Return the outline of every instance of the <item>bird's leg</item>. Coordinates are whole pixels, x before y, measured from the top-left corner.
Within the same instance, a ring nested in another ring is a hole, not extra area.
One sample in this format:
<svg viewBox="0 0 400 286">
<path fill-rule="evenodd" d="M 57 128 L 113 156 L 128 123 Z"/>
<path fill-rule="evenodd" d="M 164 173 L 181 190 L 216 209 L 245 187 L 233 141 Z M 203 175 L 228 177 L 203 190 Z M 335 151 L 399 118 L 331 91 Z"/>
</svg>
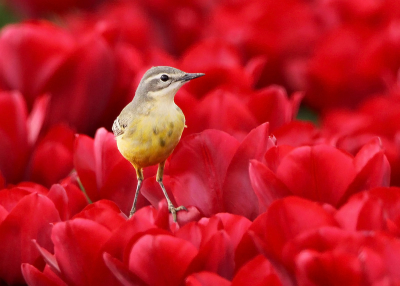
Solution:
<svg viewBox="0 0 400 286">
<path fill-rule="evenodd" d="M 143 170 L 140 168 L 136 168 L 135 166 L 135 168 L 137 175 L 137 186 L 133 203 L 133 205 L 130 212 L 129 218 L 131 218 L 136 211 L 136 205 L 140 189 L 143 179 Z"/>
<path fill-rule="evenodd" d="M 160 163 L 158 168 L 157 175 L 156 179 L 158 183 L 159 183 L 162 190 L 167 201 L 169 211 L 170 211 L 173 217 L 174 222 L 178 221 L 177 220 L 177 214 L 176 214 L 178 211 L 185 210 L 187 211 L 186 207 L 182 206 L 180 206 L 176 208 L 174 206 L 169 198 L 169 197 L 162 181 L 164 170 L 165 165 L 165 161 L 161 163 Z"/>
</svg>

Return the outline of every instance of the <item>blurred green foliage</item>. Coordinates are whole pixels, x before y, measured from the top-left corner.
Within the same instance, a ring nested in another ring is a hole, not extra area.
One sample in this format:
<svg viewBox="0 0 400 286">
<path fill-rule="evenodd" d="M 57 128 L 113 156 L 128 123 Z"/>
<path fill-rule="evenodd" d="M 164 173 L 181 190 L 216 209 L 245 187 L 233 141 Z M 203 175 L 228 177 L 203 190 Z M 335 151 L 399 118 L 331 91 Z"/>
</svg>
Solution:
<svg viewBox="0 0 400 286">
<path fill-rule="evenodd" d="M 18 20 L 16 16 L 11 10 L 9 7 L 8 7 L 0 0 L 0 28 L 4 26 L 9 23 L 17 22 Z"/>
<path fill-rule="evenodd" d="M 312 122 L 316 125 L 318 126 L 319 125 L 319 121 L 317 113 L 314 112 L 314 111 L 307 107 L 303 105 L 302 104 L 297 115 L 297 120 L 307 121 L 311 121 Z"/>
</svg>

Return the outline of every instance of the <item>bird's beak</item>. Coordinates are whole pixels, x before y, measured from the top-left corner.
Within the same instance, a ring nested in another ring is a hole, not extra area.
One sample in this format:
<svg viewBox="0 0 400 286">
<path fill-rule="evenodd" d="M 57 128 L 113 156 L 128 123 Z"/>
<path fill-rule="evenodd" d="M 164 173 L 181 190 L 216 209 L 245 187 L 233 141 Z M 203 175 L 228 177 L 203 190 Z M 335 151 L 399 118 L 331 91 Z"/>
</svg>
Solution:
<svg viewBox="0 0 400 286">
<path fill-rule="evenodd" d="M 190 81 L 190 80 L 206 75 L 203 73 L 186 73 L 184 76 L 179 79 L 180 81 L 185 82 Z"/>
</svg>

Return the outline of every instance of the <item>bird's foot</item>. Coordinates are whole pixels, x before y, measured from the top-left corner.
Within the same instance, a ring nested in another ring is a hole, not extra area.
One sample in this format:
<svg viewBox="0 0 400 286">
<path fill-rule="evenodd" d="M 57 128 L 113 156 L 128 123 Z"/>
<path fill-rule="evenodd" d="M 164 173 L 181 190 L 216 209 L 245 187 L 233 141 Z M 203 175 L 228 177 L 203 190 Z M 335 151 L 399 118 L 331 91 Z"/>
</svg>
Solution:
<svg viewBox="0 0 400 286">
<path fill-rule="evenodd" d="M 184 206 L 180 206 L 176 208 L 171 204 L 170 205 L 169 203 L 168 208 L 173 217 L 174 222 L 177 222 L 177 212 L 183 210 L 188 211 L 186 207 Z"/>
</svg>

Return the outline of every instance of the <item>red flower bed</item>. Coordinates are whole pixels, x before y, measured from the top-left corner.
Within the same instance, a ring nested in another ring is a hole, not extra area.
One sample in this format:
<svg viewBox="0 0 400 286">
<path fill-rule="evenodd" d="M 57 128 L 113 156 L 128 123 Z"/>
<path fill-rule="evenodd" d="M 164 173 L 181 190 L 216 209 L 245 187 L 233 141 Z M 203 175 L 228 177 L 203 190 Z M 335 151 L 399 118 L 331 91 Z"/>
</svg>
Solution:
<svg viewBox="0 0 400 286">
<path fill-rule="evenodd" d="M 238 1 L 180 1 L 176 0 L 126 1 L 69 1 L 19 0 L 8 2 L 21 18 L 19 22 L 3 26 L 0 34 L 0 285 L 361 285 L 400 285 L 400 241 L 400 101 L 398 77 L 400 62 L 400 5 L 397 0 L 343 1 L 262 0 Z M 168 65 L 190 72 L 201 72 L 207 75 L 182 87 L 174 100 L 185 114 L 187 126 L 178 145 L 166 163 L 163 181 L 173 205 L 185 205 L 189 211 L 180 211 L 174 223 L 166 202 L 156 179 L 156 166 L 146 168 L 136 213 L 128 220 L 137 182 L 135 169 L 119 152 L 111 129 L 112 123 L 121 110 L 134 96 L 137 85 L 146 70 L 155 65 Z M 301 121 L 306 108 L 314 110 L 317 119 L 313 122 Z"/>
</svg>

